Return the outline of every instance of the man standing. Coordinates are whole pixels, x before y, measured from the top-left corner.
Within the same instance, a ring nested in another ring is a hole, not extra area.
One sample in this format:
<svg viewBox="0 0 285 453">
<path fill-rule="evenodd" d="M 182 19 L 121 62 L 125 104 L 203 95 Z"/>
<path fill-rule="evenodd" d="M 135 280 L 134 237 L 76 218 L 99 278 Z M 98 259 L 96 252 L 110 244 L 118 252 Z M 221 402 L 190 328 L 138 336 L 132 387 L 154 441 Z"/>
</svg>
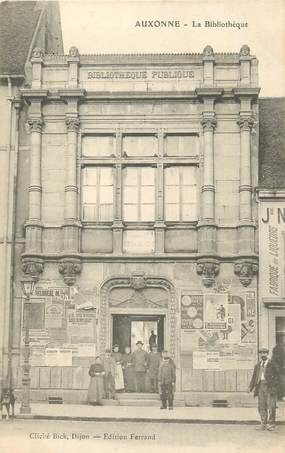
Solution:
<svg viewBox="0 0 285 453">
<path fill-rule="evenodd" d="M 278 396 L 281 400 L 285 401 L 285 338 L 280 338 L 275 347 L 273 348 L 272 353 L 272 360 L 275 364 L 277 368 L 278 372 L 279 382 L 279 387 Z"/>
<path fill-rule="evenodd" d="M 133 352 L 133 362 L 136 380 L 136 388 L 137 392 L 145 392 L 145 383 L 147 364 L 147 358 L 148 360 L 147 352 L 142 349 L 143 345 L 142 341 L 137 341 L 136 346 L 137 346 L 137 350 Z"/>
<path fill-rule="evenodd" d="M 256 429 L 263 431 L 266 429 L 270 431 L 274 431 L 276 422 L 276 406 L 278 387 L 278 372 L 275 364 L 268 357 L 269 350 L 263 347 L 259 349 L 260 358 L 259 362 L 255 365 L 249 388 L 249 392 L 254 391 L 254 396 L 258 398 L 258 410 L 261 420 L 261 426 Z"/>
<path fill-rule="evenodd" d="M 154 330 L 151 330 L 151 334 L 149 338 L 149 346 L 151 352 L 153 347 L 156 343 L 156 335 L 154 334 Z"/>
<path fill-rule="evenodd" d="M 111 351 L 110 349 L 106 349 L 105 354 L 103 360 L 103 366 L 105 373 L 105 388 L 106 398 L 108 399 L 113 398 L 111 399 L 116 399 L 115 385 L 116 363 L 114 359 L 111 355 Z"/>
<path fill-rule="evenodd" d="M 161 409 L 166 409 L 168 404 L 169 410 L 173 410 L 174 388 L 176 380 L 176 375 L 175 368 L 170 361 L 170 356 L 164 355 L 159 368 L 158 377 L 158 382 L 161 395 L 161 399 L 162 403 Z"/>
<path fill-rule="evenodd" d="M 153 393 L 158 392 L 158 372 L 160 364 L 161 359 L 160 355 L 157 350 L 157 346 L 153 344 L 152 349 L 152 350 L 148 355 L 148 360 L 147 364 L 148 368 L 148 374 L 150 386 L 150 391 Z"/>
</svg>

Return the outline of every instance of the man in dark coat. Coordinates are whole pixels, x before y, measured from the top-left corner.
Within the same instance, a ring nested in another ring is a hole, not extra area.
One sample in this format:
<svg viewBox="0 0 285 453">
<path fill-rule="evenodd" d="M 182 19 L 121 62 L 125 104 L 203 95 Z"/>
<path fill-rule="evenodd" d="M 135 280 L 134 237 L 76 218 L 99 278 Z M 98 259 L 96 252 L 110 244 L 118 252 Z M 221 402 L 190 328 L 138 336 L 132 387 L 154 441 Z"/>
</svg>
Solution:
<svg viewBox="0 0 285 453">
<path fill-rule="evenodd" d="M 154 330 L 151 330 L 151 334 L 149 338 L 149 347 L 151 352 L 152 350 L 154 345 L 156 345 L 156 338 L 157 338 L 155 334 L 154 335 Z"/>
<path fill-rule="evenodd" d="M 153 393 L 158 392 L 158 372 L 161 360 L 161 358 L 160 354 L 157 350 L 157 346 L 153 344 L 152 349 L 152 350 L 148 355 L 147 368 L 148 366 L 148 374 L 150 387 L 150 391 Z"/>
<path fill-rule="evenodd" d="M 255 365 L 249 388 L 249 392 L 254 391 L 254 396 L 258 398 L 258 409 L 261 420 L 261 425 L 258 429 L 263 431 L 266 429 L 270 431 L 274 431 L 276 422 L 276 407 L 278 387 L 278 371 L 276 365 L 268 357 L 269 350 L 263 347 L 259 349 L 260 358 L 259 362 Z"/>
<path fill-rule="evenodd" d="M 146 375 L 147 363 L 148 357 L 147 352 L 142 349 L 143 345 L 142 341 L 137 341 L 136 345 L 138 350 L 134 351 L 134 352 L 132 356 L 135 374 L 136 382 L 136 388 L 137 392 L 145 392 L 145 383 Z"/>
<path fill-rule="evenodd" d="M 285 401 L 285 338 L 281 338 L 283 339 L 279 339 L 278 343 L 276 345 L 273 349 L 272 354 L 272 360 L 275 364 L 278 370 L 279 382 L 278 396 L 281 400 Z"/>
<path fill-rule="evenodd" d="M 159 367 L 158 376 L 158 383 L 161 395 L 161 399 L 162 403 L 161 409 L 167 409 L 167 403 L 168 401 L 168 406 L 171 411 L 173 409 L 174 389 L 175 384 L 176 380 L 176 374 L 175 369 L 173 365 L 170 361 L 170 357 L 165 355 L 162 360 Z"/>
<path fill-rule="evenodd" d="M 106 349 L 105 354 L 103 360 L 103 364 L 105 375 L 105 391 L 107 399 L 116 399 L 115 385 L 116 363 L 114 359 L 111 355 L 111 351 L 110 349 Z"/>
</svg>

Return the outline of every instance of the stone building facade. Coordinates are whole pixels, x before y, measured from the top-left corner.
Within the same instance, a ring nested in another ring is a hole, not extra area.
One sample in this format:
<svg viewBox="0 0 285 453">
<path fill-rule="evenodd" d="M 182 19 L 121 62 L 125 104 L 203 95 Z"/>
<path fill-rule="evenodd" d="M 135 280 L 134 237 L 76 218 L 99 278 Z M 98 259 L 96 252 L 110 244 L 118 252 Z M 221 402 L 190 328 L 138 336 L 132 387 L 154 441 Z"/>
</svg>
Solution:
<svg viewBox="0 0 285 453">
<path fill-rule="evenodd" d="M 233 401 L 242 401 L 257 352 L 257 207 L 252 189 L 257 185 L 258 143 L 258 62 L 245 44 L 238 53 L 218 54 L 209 45 L 199 54 L 80 55 L 76 47 L 72 47 L 67 55 L 44 54 L 38 47 L 31 53 L 32 75 L 30 86 L 21 90 L 22 99 L 28 106 L 29 152 L 19 156 L 22 175 L 18 185 L 17 230 L 19 237 L 15 252 L 15 286 L 12 353 L 15 386 L 21 383 L 19 352 L 22 346 L 25 304 L 19 287 L 24 274 L 36 281 L 30 320 L 32 395 L 34 399 L 45 399 L 48 395 L 61 394 L 66 401 L 84 401 L 88 384 L 88 367 L 93 358 L 115 343 L 123 347 L 133 342 L 135 322 L 155 326 L 159 348 L 168 348 L 177 365 L 177 389 L 193 402 L 207 403 L 220 394 Z"/>
<path fill-rule="evenodd" d="M 26 176 L 19 169 L 19 154 L 24 155 L 27 149 L 27 134 L 25 128 L 27 109 L 18 91 L 30 80 L 31 70 L 30 56 L 33 48 L 39 46 L 47 53 L 63 53 L 63 45 L 58 2 L 18 1 L 9 2 L 5 1 L 0 3 L 0 146 L 0 289 L 0 387 L 9 385 L 11 377 L 10 370 L 11 359 L 12 323 L 12 301 L 14 297 L 14 282 L 15 244 L 19 236 L 15 229 L 16 222 L 17 188 L 18 180 L 21 187 L 21 179 Z"/>
</svg>

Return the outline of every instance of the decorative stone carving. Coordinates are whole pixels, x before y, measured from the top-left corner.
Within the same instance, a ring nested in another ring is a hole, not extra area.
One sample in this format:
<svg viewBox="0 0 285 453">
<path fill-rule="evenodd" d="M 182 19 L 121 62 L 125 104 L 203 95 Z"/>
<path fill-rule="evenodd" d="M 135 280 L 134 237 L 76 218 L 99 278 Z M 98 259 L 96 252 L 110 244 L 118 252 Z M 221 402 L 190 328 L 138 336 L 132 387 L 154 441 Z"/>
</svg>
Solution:
<svg viewBox="0 0 285 453">
<path fill-rule="evenodd" d="M 72 57 L 79 57 L 79 51 L 77 47 L 76 46 L 72 46 L 69 50 L 69 56 Z"/>
<path fill-rule="evenodd" d="M 66 124 L 68 132 L 76 132 L 77 134 L 80 124 L 80 122 L 78 118 L 66 118 Z"/>
<path fill-rule="evenodd" d="M 203 128 L 205 132 L 212 131 L 216 128 L 217 122 L 217 121 L 214 116 L 210 117 L 204 117 L 201 122 Z"/>
<path fill-rule="evenodd" d="M 249 56 L 250 54 L 250 49 L 248 45 L 243 45 L 240 50 L 240 56 Z"/>
<path fill-rule="evenodd" d="M 234 264 L 234 272 L 239 278 L 243 286 L 247 287 L 252 281 L 254 276 L 257 275 L 258 270 L 258 266 L 257 262 L 250 260 L 242 260 Z"/>
<path fill-rule="evenodd" d="M 145 288 L 146 286 L 146 282 L 144 274 L 133 274 L 130 278 L 130 287 L 136 290 L 141 290 Z"/>
<path fill-rule="evenodd" d="M 41 133 L 43 128 L 44 124 L 43 120 L 40 118 L 30 118 L 26 123 L 31 132 L 36 132 Z"/>
<path fill-rule="evenodd" d="M 250 116 L 240 116 L 238 120 L 237 119 L 237 123 L 240 127 L 241 131 L 249 131 L 253 128 L 254 124 L 254 118 Z"/>
<path fill-rule="evenodd" d="M 33 49 L 32 54 L 32 58 L 41 58 L 45 55 L 44 54 L 43 50 L 37 47 Z"/>
<path fill-rule="evenodd" d="M 203 260 L 199 260 L 196 267 L 197 274 L 201 276 L 202 277 L 202 281 L 204 286 L 209 287 L 213 286 L 215 279 L 219 273 L 220 265 L 218 261 L 214 259 L 205 259 Z"/>
<path fill-rule="evenodd" d="M 208 45 L 204 48 L 203 53 L 203 55 L 206 56 L 212 56 L 210 57 L 214 56 L 214 52 L 212 47 L 209 45 Z"/>
<path fill-rule="evenodd" d="M 80 260 L 75 258 L 68 258 L 70 259 L 65 259 L 60 262 L 59 265 L 59 271 L 60 273 L 63 277 L 65 283 L 69 286 L 74 285 L 77 275 L 80 274 L 82 266 Z"/>
<path fill-rule="evenodd" d="M 22 270 L 26 276 L 30 276 L 33 280 L 38 281 L 40 276 L 42 273 L 44 269 L 44 264 L 42 260 L 38 258 L 23 258 L 22 265 Z"/>
</svg>

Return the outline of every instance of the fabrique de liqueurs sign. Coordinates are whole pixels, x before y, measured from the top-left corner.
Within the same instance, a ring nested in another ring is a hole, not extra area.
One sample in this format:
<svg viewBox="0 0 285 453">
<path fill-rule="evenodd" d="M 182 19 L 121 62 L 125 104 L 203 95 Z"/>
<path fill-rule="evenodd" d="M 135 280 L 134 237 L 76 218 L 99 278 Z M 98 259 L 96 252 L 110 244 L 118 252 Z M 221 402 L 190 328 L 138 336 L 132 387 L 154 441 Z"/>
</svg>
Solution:
<svg viewBox="0 0 285 453">
<path fill-rule="evenodd" d="M 260 202 L 259 220 L 260 230 L 259 239 L 260 261 L 260 271 L 261 293 L 263 298 L 279 298 L 284 297 L 284 267 L 285 237 L 285 205 L 281 202 L 267 202 Z"/>
<path fill-rule="evenodd" d="M 138 71 L 128 70 L 124 71 L 120 70 L 106 70 L 104 71 L 88 71 L 87 75 L 87 79 L 90 80 L 96 79 L 97 80 L 106 80 L 110 81 L 115 80 L 149 80 L 174 79 L 182 80 L 192 79 L 195 77 L 194 70 L 148 70 Z"/>
</svg>

